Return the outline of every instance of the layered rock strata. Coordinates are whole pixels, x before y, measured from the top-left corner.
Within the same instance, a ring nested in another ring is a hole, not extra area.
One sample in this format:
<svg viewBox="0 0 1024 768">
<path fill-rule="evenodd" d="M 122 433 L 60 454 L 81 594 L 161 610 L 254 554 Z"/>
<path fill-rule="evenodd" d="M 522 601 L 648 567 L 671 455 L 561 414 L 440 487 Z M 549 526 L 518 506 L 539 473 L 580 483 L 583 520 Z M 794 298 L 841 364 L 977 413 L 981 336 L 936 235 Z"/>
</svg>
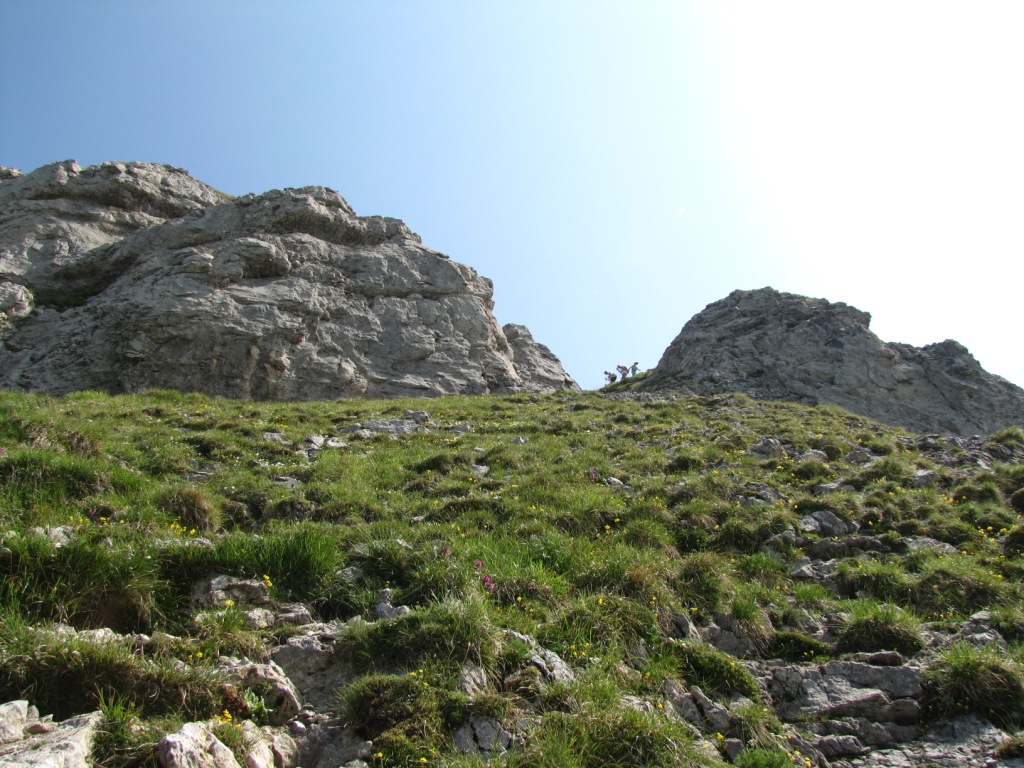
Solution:
<svg viewBox="0 0 1024 768">
<path fill-rule="evenodd" d="M 23 175 L 4 168 L 0 180 L 0 388 L 57 393 L 88 389 L 127 393 L 156 387 L 258 399 L 326 399 L 349 396 L 385 397 L 579 389 L 550 352 L 514 325 L 514 348 L 492 314 L 492 282 L 427 246 L 399 220 L 377 216 L 361 217 L 333 190 L 314 186 L 229 198 L 178 169 L 148 163 L 110 163 L 83 169 L 70 160 Z"/>
</svg>

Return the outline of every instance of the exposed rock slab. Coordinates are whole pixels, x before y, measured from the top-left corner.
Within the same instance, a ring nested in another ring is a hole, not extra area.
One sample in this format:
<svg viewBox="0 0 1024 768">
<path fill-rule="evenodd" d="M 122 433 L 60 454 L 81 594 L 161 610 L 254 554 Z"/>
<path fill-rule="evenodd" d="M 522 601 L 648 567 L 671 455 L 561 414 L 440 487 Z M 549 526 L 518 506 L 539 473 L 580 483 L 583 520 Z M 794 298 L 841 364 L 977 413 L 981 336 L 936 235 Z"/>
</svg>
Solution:
<svg viewBox="0 0 1024 768">
<path fill-rule="evenodd" d="M 58 393 L 86 389 L 128 393 L 155 387 L 259 399 L 328 399 L 347 396 L 379 397 L 579 389 L 551 353 L 520 326 L 509 326 L 514 348 L 492 314 L 493 284 L 474 270 L 428 248 L 400 220 L 377 216 L 359 217 L 336 191 L 314 186 L 231 199 L 174 168 L 144 163 L 114 163 L 82 169 L 69 160 L 24 175 L 0 177 L 0 336 L 0 388 Z"/>
<path fill-rule="evenodd" d="M 691 319 L 668 347 L 644 388 L 684 388 L 706 395 L 740 391 L 761 399 L 793 401 L 809 404 L 834 404 L 876 420 L 920 432 L 939 432 L 964 435 L 987 434 L 1012 424 L 1024 424 L 1024 389 L 985 371 L 962 344 L 949 340 L 919 348 L 904 344 L 883 342 L 869 330 L 870 315 L 851 306 L 765 289 L 735 292 L 708 307 Z"/>
<path fill-rule="evenodd" d="M 37 709 L 26 701 L 20 700 L 0 705 L 0 763 L 7 768 L 89 768 L 91 764 L 90 755 L 93 741 L 102 721 L 101 712 L 95 712 L 76 716 L 55 724 L 49 716 L 41 718 Z"/>
</svg>

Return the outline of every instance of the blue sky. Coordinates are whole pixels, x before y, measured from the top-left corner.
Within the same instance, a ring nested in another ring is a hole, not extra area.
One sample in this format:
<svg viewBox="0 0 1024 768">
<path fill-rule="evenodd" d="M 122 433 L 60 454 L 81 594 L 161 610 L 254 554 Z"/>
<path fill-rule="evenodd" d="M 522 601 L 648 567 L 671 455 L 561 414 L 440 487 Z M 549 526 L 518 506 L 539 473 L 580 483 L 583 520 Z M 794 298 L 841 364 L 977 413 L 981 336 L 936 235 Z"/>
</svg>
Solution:
<svg viewBox="0 0 1024 768">
<path fill-rule="evenodd" d="M 1024 385 L 1019 294 L 1024 283 L 1024 109 L 1019 105 L 1024 76 L 1024 3 L 780 0 L 570 1 L 194 0 L 3 0 L 0 4 L 0 164 L 29 170 L 55 160 L 135 160 L 174 164 L 231 195 L 316 184 L 336 188 L 359 213 L 400 217 L 430 245 L 494 280 L 497 320 L 526 324 L 586 389 L 601 385 L 603 371 L 621 363 L 652 367 L 689 317 L 733 290 L 766 287 L 850 303 L 873 314 L 872 329 L 884 340 L 921 345 L 955 337 L 989 370 Z"/>
</svg>

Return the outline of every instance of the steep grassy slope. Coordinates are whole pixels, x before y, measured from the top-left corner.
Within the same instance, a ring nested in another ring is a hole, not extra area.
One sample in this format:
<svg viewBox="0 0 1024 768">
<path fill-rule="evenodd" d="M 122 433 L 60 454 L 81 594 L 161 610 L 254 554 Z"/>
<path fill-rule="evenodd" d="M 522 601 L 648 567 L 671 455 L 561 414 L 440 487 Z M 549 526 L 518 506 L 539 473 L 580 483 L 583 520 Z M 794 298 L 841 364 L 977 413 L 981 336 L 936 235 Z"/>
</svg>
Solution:
<svg viewBox="0 0 1024 768">
<path fill-rule="evenodd" d="M 297 628 L 253 629 L 241 605 L 199 606 L 192 598 L 195 582 L 217 573 L 260 580 L 276 603 L 302 603 L 336 628 L 337 652 L 356 668 L 356 681 L 338 692 L 337 712 L 357 733 L 374 741 L 377 764 L 477 764 L 481 758 L 456 754 L 450 735 L 473 717 L 498 721 L 516 735 L 508 765 L 717 765 L 728 753 L 740 766 L 805 764 L 802 724 L 783 726 L 762 682 L 771 659 L 807 665 L 892 649 L 926 667 L 922 719 L 940 718 L 971 710 L 1012 730 L 1024 712 L 1018 644 L 1023 637 L 1024 433 L 1012 428 L 985 440 L 915 439 L 838 409 L 757 402 L 741 396 L 658 400 L 592 393 L 288 404 L 229 401 L 165 392 L 117 397 L 84 392 L 61 398 L 0 394 L 0 701 L 23 697 L 60 717 L 104 707 L 110 733 L 98 747 L 102 765 L 129 765 L 152 760 L 151 742 L 183 720 L 215 718 L 228 741 L 233 722 L 262 713 L 259 693 L 226 688 L 214 660 L 221 655 L 263 658 Z M 671 716 L 672 686 L 695 686 L 732 709 L 725 733 Z M 1011 647 L 989 651 L 953 642 L 965 622 L 980 611 Z M 560 656 L 572 673 L 561 681 L 544 681 L 524 663 L 534 644 Z M 113 630 L 126 637 L 104 644 L 40 630 L 54 623 Z M 408 615 L 362 624 L 349 619 L 374 619 L 380 591 L 387 587 Z M 711 625 L 728 627 L 739 644 L 732 655 L 696 636 Z M 484 690 L 469 694 L 458 685 L 469 661 L 485 671 Z"/>
</svg>

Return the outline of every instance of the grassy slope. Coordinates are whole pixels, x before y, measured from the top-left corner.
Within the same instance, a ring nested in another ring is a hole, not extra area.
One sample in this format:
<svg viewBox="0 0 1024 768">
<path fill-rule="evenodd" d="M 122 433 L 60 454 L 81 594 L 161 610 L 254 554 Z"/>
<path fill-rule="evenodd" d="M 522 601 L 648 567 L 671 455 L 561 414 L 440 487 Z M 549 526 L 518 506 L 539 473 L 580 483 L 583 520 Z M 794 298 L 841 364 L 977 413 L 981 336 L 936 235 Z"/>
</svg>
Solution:
<svg viewBox="0 0 1024 768">
<path fill-rule="evenodd" d="M 235 610 L 213 612 L 201 623 L 189 598 L 195 580 L 217 572 L 266 580 L 276 600 L 307 603 L 324 620 L 372 616 L 378 590 L 386 586 L 414 612 L 387 630 L 349 632 L 341 645 L 366 674 L 338 704 L 344 714 L 410 701 L 423 727 L 408 729 L 409 713 L 359 727 L 382 745 L 381 763 L 474 761 L 449 754 L 445 734 L 472 714 L 535 718 L 538 729 L 509 762 L 523 765 L 717 764 L 718 756 L 698 749 L 682 727 L 622 705 L 623 694 L 662 706 L 665 678 L 698 684 L 717 697 L 755 692 L 740 668 L 718 651 L 675 640 L 673 614 L 685 613 L 698 623 L 729 612 L 757 639 L 764 657 L 813 658 L 892 647 L 914 654 L 926 629 L 949 627 L 985 608 L 1011 642 L 1024 638 L 1020 513 L 1008 500 L 1024 483 L 1024 469 L 1016 462 L 952 467 L 936 463 L 897 432 L 841 410 L 757 402 L 741 396 L 652 402 L 608 399 L 596 393 L 313 403 L 251 403 L 157 392 L 116 398 L 90 392 L 55 398 L 0 393 L 0 700 L 25 697 L 61 717 L 103 706 L 114 724 L 141 717 L 151 738 L 183 718 L 240 717 L 259 708 L 221 688 L 209 660 L 218 654 L 260 656 L 281 637 L 245 629 Z M 803 554 L 797 546 L 764 553 L 763 544 L 816 510 L 828 510 L 884 542 L 878 552 L 840 564 L 835 589 L 791 580 L 787 564 Z M 544 688 L 507 681 L 525 650 L 502 629 L 525 633 L 566 659 L 578 671 L 576 683 Z M 109 627 L 123 634 L 161 630 L 175 636 L 142 657 L 123 644 L 108 647 L 45 641 L 31 627 L 61 621 L 82 628 Z M 344 436 L 345 428 L 373 417 L 401 417 L 407 408 L 428 411 L 430 431 L 393 439 Z M 454 690 L 459 671 L 467 659 L 484 665 L 494 682 L 491 693 L 472 702 Z M 779 723 L 766 711 L 739 735 L 752 747 L 780 748 Z M 127 764 L 151 753 L 120 749 L 140 736 L 112 726 L 106 764 Z M 905 552 L 902 536 L 930 536 L 956 546 L 958 555 Z M 828 615 L 845 617 L 831 644 L 814 642 L 804 628 Z M 309 456 L 298 448 L 311 435 L 341 436 L 349 445 Z M 789 457 L 771 460 L 748 450 L 767 435 L 782 439 Z M 28 528 L 68 526 L 71 541 L 58 549 Z M 992 442 L 1023 455 L 1024 433 L 1008 429 Z M 1018 680 L 1016 645 L 994 662 Z M 913 473 L 922 469 L 938 473 L 934 487 L 914 487 Z M 865 466 L 840 458 L 860 446 L 876 459 Z M 793 459 L 810 448 L 827 452 L 828 463 Z M 770 504 L 743 505 L 758 489 L 779 497 Z M 1023 702 L 998 702 L 1012 719 Z M 300 481 L 294 489 L 273 481 L 284 475 Z M 428 685 L 407 690 L 409 672 Z M 983 697 L 969 706 L 982 711 L 993 703 Z M 457 424 L 473 425 L 467 434 L 448 429 Z"/>
</svg>

